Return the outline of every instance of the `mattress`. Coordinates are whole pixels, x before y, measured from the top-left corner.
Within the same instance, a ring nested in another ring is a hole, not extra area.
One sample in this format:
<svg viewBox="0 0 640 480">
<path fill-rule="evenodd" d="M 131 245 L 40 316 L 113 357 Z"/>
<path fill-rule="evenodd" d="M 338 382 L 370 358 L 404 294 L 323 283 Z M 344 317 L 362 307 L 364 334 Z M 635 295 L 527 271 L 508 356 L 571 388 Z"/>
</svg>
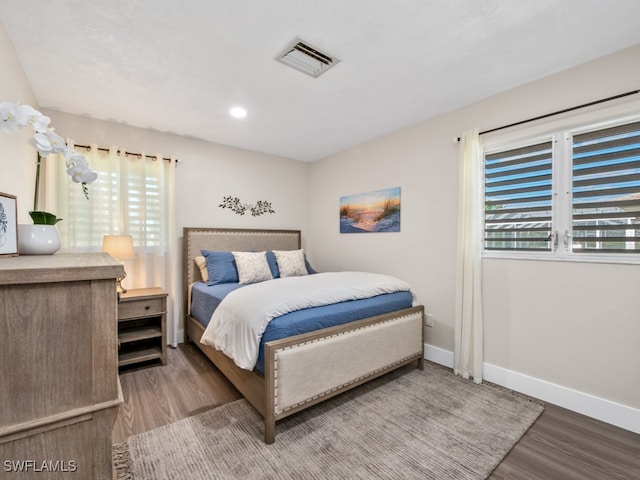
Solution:
<svg viewBox="0 0 640 480">
<path fill-rule="evenodd" d="M 338 325 L 412 307 L 412 294 L 408 290 L 394 293 L 387 293 L 364 299 L 347 301 L 335 304 L 299 310 L 285 314 L 270 321 L 262 336 L 259 349 L 259 354 L 255 370 L 264 374 L 264 343 L 270 341 Z M 228 283 L 209 286 L 199 281 L 192 288 L 191 315 L 206 328 L 215 309 L 228 293 L 245 285 L 234 283 Z"/>
<path fill-rule="evenodd" d="M 202 282 L 197 282 L 192 286 L 191 298 L 190 315 L 194 318 L 206 328 L 210 322 L 213 312 L 225 296 L 232 291 L 245 286 L 245 285 L 237 283 L 223 283 L 210 286 Z"/>
</svg>

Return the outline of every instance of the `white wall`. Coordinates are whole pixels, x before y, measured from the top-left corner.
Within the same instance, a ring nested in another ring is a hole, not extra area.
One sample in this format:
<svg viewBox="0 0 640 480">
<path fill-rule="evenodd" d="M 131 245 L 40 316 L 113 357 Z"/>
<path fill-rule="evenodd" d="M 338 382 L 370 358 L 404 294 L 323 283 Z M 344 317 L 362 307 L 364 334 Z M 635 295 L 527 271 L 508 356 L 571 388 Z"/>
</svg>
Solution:
<svg viewBox="0 0 640 480">
<path fill-rule="evenodd" d="M 477 127 L 484 130 L 613 95 L 637 89 L 640 76 L 640 46 L 631 48 L 526 85 L 348 150 L 312 165 L 309 246 L 318 269 L 361 269 L 392 273 L 412 283 L 427 311 L 435 315 L 435 326 L 427 329 L 427 343 L 439 349 L 453 351 L 456 243 L 457 231 L 458 148 L 452 139 L 467 129 Z M 485 362 L 492 365 L 637 409 L 640 405 L 640 388 L 638 380 L 640 325 L 638 314 L 640 310 L 640 266 L 484 259 Z M 400 233 L 368 234 L 340 234 L 338 226 L 338 204 L 340 196 L 396 186 L 402 187 L 402 224 Z M 469 82 L 473 81 L 473 72 L 469 72 Z"/>
<path fill-rule="evenodd" d="M 36 160 L 36 150 L 27 143 L 34 133 L 30 128 L 24 128 L 18 132 L 6 133 L 0 133 L 0 192 L 17 196 L 18 218 L 18 223 L 31 223 L 28 211 L 32 210 L 35 180 Z M 5 28 L 0 21 L 0 102 L 11 102 L 31 105 L 37 107 L 34 96 L 23 69 L 7 36 Z"/>
</svg>

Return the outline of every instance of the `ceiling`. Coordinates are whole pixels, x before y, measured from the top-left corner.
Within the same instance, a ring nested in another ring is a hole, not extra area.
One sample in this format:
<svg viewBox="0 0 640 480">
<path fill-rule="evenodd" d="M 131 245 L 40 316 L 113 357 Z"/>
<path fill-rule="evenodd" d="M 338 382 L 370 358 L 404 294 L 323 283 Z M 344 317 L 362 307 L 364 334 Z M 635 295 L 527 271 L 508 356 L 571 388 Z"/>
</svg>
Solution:
<svg viewBox="0 0 640 480">
<path fill-rule="evenodd" d="M 640 43 L 640 0 L 357 0 L 114 0 L 104 1 L 68 0 L 0 0 L 0 15 L 35 94 L 39 107 L 182 135 L 304 161 L 314 161 L 379 136 L 589 60 Z M 332 53 L 342 61 L 317 79 L 299 72 L 273 59 L 296 36 Z M 243 105 L 249 113 L 242 121 L 230 117 L 229 108 Z"/>
</svg>

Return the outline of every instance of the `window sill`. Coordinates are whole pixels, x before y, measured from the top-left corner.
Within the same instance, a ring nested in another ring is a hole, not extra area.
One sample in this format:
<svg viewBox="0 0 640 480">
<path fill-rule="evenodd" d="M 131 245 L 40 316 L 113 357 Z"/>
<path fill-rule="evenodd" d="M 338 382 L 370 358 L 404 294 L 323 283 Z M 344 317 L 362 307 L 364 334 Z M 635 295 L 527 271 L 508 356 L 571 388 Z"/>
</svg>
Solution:
<svg viewBox="0 0 640 480">
<path fill-rule="evenodd" d="M 610 254 L 597 255 L 589 254 L 571 254 L 567 253 L 563 255 L 556 253 L 531 253 L 523 252 L 516 254 L 505 252 L 491 252 L 482 252 L 482 259 L 526 260 L 582 263 L 617 264 L 636 265 L 640 265 L 640 254 L 618 254 L 620 255 Z"/>
</svg>

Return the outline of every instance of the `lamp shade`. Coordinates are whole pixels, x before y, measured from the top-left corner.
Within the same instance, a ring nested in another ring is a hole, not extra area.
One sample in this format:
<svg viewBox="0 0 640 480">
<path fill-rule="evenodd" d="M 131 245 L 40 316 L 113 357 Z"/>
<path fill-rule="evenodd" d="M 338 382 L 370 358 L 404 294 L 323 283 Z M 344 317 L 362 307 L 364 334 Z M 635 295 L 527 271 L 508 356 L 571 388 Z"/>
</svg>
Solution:
<svg viewBox="0 0 640 480">
<path fill-rule="evenodd" d="M 127 260 L 131 260 L 135 258 L 134 252 L 133 239 L 131 235 L 105 235 L 103 238 L 102 251 L 108 253 L 116 259 L 122 261 Z"/>
</svg>

